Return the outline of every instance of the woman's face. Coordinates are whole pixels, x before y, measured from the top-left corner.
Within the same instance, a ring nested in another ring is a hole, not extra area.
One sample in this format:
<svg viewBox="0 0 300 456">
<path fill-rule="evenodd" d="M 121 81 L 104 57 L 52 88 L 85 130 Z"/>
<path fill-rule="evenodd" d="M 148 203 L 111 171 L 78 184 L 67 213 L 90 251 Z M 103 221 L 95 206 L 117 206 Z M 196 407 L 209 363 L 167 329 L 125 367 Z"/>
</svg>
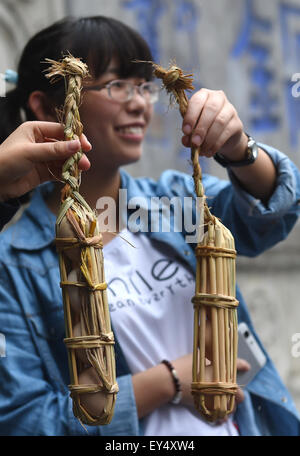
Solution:
<svg viewBox="0 0 300 456">
<path fill-rule="evenodd" d="M 126 102 L 119 102 L 111 99 L 108 94 L 107 89 L 101 90 L 87 90 L 83 92 L 82 104 L 80 108 L 80 115 L 85 134 L 93 146 L 93 150 L 89 157 L 92 163 L 92 169 L 100 165 L 104 169 L 114 168 L 137 161 L 141 157 L 143 140 L 153 112 L 153 107 L 136 90 L 132 99 Z M 118 66 L 113 58 L 107 70 L 99 79 L 87 84 L 92 86 L 105 84 L 117 79 L 120 79 L 118 75 Z M 127 79 L 137 85 L 140 84 L 146 80 L 136 77 L 132 77 Z"/>
</svg>

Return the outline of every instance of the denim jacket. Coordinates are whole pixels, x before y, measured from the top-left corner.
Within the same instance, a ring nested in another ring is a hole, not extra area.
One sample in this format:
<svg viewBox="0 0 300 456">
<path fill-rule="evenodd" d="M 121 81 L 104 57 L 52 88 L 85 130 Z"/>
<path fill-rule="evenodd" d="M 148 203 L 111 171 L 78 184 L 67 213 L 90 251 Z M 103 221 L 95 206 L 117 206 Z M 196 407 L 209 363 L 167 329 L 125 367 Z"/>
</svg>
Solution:
<svg viewBox="0 0 300 456">
<path fill-rule="evenodd" d="M 119 387 L 114 415 L 110 424 L 105 426 L 86 426 L 85 430 L 73 415 L 68 388 L 69 378 L 67 354 L 63 340 L 65 332 L 58 260 L 54 242 L 55 234 L 55 217 L 49 210 L 44 201 L 45 194 L 52 188 L 52 184 L 47 184 L 35 190 L 29 206 L 18 221 L 0 235 L 0 332 L 5 336 L 6 346 L 5 356 L 0 357 L 0 435 L 128 435 L 141 435 L 143 431 L 143 422 L 138 420 L 130 372 L 118 341 L 115 346 L 117 373 L 117 380 Z M 283 154 L 268 146 L 263 146 L 271 157 L 277 169 L 277 186 L 266 206 L 243 190 L 229 171 L 231 181 L 224 181 L 208 175 L 203 175 L 203 183 L 212 213 L 221 219 L 234 235 L 237 252 L 241 255 L 255 256 L 286 238 L 296 221 L 299 213 L 300 175 L 294 164 Z M 245 389 L 245 400 L 236 408 L 235 417 L 241 435 L 299 435 L 300 417 L 290 396 L 266 352 L 268 362 L 259 373 Z M 134 179 L 121 170 L 121 187 L 127 189 L 127 199 L 138 196 L 146 198 L 166 196 L 183 198 L 194 194 L 192 178 L 185 174 L 170 170 L 163 173 L 157 182 L 148 178 Z M 191 270 L 195 271 L 194 245 L 186 242 L 184 232 L 145 232 L 151 238 L 169 245 Z M 253 331 L 258 343 L 262 345 L 253 328 L 248 311 L 240 291 L 237 286 L 238 312 L 239 321 L 245 321 Z"/>
</svg>

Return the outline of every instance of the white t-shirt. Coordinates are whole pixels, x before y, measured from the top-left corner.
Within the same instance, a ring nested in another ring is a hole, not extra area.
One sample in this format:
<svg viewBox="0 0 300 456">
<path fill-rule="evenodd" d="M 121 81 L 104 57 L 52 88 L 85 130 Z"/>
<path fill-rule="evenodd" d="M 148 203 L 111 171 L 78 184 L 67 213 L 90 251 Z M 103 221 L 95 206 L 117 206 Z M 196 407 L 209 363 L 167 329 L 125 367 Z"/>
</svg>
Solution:
<svg viewBox="0 0 300 456">
<path fill-rule="evenodd" d="M 110 312 L 115 334 L 119 341 L 132 374 L 140 372 L 159 364 L 162 359 L 173 360 L 193 351 L 193 307 L 191 299 L 195 291 L 195 280 L 189 269 L 175 258 L 174 251 L 163 244 L 151 240 L 142 233 L 135 234 L 124 230 L 121 235 L 136 247 L 130 245 L 119 236 L 104 246 L 104 261 Z M 165 404 L 144 418 L 144 434 L 154 436 L 218 436 L 239 435 L 230 417 L 227 422 L 220 425 L 211 424 L 202 419 L 197 410 L 181 405 Z"/>
</svg>

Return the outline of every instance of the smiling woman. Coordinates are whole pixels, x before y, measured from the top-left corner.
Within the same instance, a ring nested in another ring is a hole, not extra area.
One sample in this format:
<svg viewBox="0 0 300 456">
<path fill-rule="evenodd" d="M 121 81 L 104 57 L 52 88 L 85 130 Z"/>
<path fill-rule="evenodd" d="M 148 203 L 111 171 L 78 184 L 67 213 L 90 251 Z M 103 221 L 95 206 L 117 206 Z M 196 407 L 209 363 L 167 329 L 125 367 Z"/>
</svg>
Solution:
<svg viewBox="0 0 300 456">
<path fill-rule="evenodd" d="M 128 26 L 112 18 L 100 17 L 67 18 L 41 31 L 30 40 L 23 51 L 18 68 L 19 77 L 16 89 L 0 102 L 0 141 L 4 140 L 23 120 L 56 121 L 56 109 L 62 106 L 65 94 L 63 81 L 51 85 L 45 76 L 45 59 L 59 60 L 67 51 L 87 63 L 91 77 L 85 84 L 80 114 L 85 133 L 94 148 L 89 155 L 91 169 L 82 176 L 80 192 L 93 209 L 102 198 L 113 202 L 122 222 L 116 219 L 115 233 L 103 233 L 105 276 L 102 281 L 111 285 L 109 302 L 116 350 L 116 368 L 119 391 L 112 421 L 108 426 L 87 427 L 90 435 L 264 435 L 299 435 L 299 417 L 291 399 L 269 359 L 248 390 L 238 389 L 236 410 L 226 422 L 208 423 L 195 412 L 191 392 L 192 371 L 193 317 L 191 298 L 194 294 L 195 260 L 193 253 L 194 245 L 186 242 L 185 203 L 194 193 L 192 177 L 172 170 L 165 171 L 157 182 L 148 178 L 133 179 L 121 167 L 140 159 L 144 138 L 153 114 L 153 105 L 159 91 L 153 83 L 152 65 L 135 61 L 152 61 L 151 53 L 145 40 Z M 58 259 L 53 245 L 56 214 L 60 204 L 61 184 L 57 183 L 44 185 L 32 194 L 30 203 L 20 219 L 2 234 L 0 240 L 0 328 L 5 328 L 7 358 L 0 365 L 0 376 L 7 380 L 0 385 L 0 435 L 80 435 L 86 432 L 73 417 L 68 388 L 68 362 L 63 340 L 65 336 Z M 203 175 L 203 184 L 212 211 L 233 234 L 240 255 L 254 256 L 284 239 L 296 222 L 299 213 L 300 177 L 298 170 L 284 154 L 266 145 L 259 145 L 256 159 L 251 156 L 251 145 L 237 112 L 223 92 L 203 88 L 190 97 L 183 121 L 183 145 L 201 145 L 201 155 L 212 156 L 218 153 L 226 159 L 230 181 L 221 181 L 209 175 Z M 165 232 L 156 221 L 166 219 L 163 209 L 149 203 L 163 198 L 179 200 L 184 212 L 179 222 L 174 207 L 167 213 L 171 226 L 183 228 Z M 84 352 L 80 352 L 86 375 L 78 380 L 84 385 L 90 386 L 97 376 Z M 86 393 L 85 406 L 99 416 L 104 408 L 100 397 Z M 245 321 L 256 337 L 245 303 L 238 289 L 239 321 Z M 139 232 L 131 201 L 139 201 L 140 211 L 147 210 L 149 214 Z M 215 381 L 210 366 L 211 341 L 208 336 L 204 342 L 208 381 Z M 79 314 L 82 310 L 75 293 L 73 305 L 75 333 L 80 336 Z M 238 359 L 237 370 L 248 370 L 250 365 Z M 195 220 L 196 208 L 188 203 L 191 220 Z M 120 190 L 126 190 L 127 202 L 121 201 Z M 170 370 L 162 360 L 171 362 Z M 283 395 L 288 399 L 284 404 L 280 399 Z M 78 280 L 79 269 L 73 272 Z M 172 266 L 173 275 L 167 265 Z"/>
<path fill-rule="evenodd" d="M 94 153 L 91 161 L 94 171 L 99 172 L 100 163 L 107 180 L 108 170 L 112 172 L 122 166 L 136 161 L 141 157 L 143 140 L 153 112 L 152 104 L 148 98 L 144 96 L 144 91 L 134 89 L 134 86 L 143 87 L 146 82 L 144 77 L 136 75 L 128 75 L 126 79 L 122 81 L 122 90 L 118 90 L 120 96 L 116 97 L 116 90 L 112 90 L 112 82 L 114 87 L 122 72 L 119 61 L 115 56 L 102 75 L 91 82 L 91 86 L 86 86 L 84 90 L 83 102 L 80 111 L 82 121 L 85 126 L 85 134 L 92 139 Z M 131 89 L 131 96 L 123 97 L 126 87 Z M 132 63 L 132 68 L 137 68 L 137 64 Z M 97 205 L 95 200 L 92 205 Z"/>
<path fill-rule="evenodd" d="M 159 87 L 155 83 L 151 82 L 144 82 L 139 85 L 135 85 L 131 82 L 126 80 L 115 80 L 103 85 L 96 85 L 88 86 L 84 87 L 84 90 L 90 90 L 97 91 L 101 90 L 106 89 L 108 94 L 111 99 L 120 102 L 126 102 L 132 99 L 136 89 L 139 94 L 149 102 L 152 103 L 157 102 L 158 98 Z"/>
</svg>

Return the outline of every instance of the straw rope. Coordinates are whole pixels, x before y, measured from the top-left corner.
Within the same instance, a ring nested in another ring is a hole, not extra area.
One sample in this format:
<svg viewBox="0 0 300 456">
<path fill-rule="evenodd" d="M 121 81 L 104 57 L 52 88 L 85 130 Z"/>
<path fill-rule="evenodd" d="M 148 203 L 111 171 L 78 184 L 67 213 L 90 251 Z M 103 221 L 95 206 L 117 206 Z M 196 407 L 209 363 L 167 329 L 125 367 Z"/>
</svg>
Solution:
<svg viewBox="0 0 300 456">
<path fill-rule="evenodd" d="M 212 294 L 200 293 L 195 295 L 192 299 L 193 305 L 194 303 L 194 309 L 203 305 L 223 308 L 224 309 L 231 309 L 237 307 L 239 303 L 234 297 L 230 297 L 218 294 Z"/>
<path fill-rule="evenodd" d="M 202 182 L 202 173 L 199 161 L 200 147 L 191 146 L 191 156 L 195 193 L 202 203 L 202 210 L 205 230 L 203 238 L 198 244 L 195 251 L 197 261 L 196 276 L 196 292 L 192 300 L 194 307 L 194 336 L 193 359 L 193 381 L 191 387 L 196 409 L 209 421 L 215 421 L 223 418 L 233 411 L 235 395 L 237 390 L 236 377 L 237 337 L 237 316 L 236 309 L 239 303 L 235 298 L 235 264 L 236 252 L 232 235 L 210 211 L 207 205 Z M 179 106 L 180 113 L 183 118 L 187 112 L 188 101 L 185 91 L 190 91 L 194 89 L 192 82 L 192 74 L 184 74 L 182 70 L 173 63 L 168 70 L 150 61 L 154 68 L 154 75 L 162 80 L 166 91 L 174 97 Z M 209 352 L 213 371 L 213 381 L 207 381 L 206 376 L 206 356 Z M 211 342 L 209 348 L 206 345 L 208 325 L 211 325 Z M 207 400 L 208 395 L 213 397 L 212 406 Z"/>
<path fill-rule="evenodd" d="M 107 288 L 107 284 L 106 282 L 94 284 L 91 286 L 86 283 L 82 282 L 77 282 L 61 281 L 60 284 L 61 287 L 66 286 L 73 286 L 86 288 L 91 291 L 104 290 Z"/>
<path fill-rule="evenodd" d="M 81 149 L 63 164 L 61 180 L 65 183 L 61 193 L 61 204 L 56 223 L 56 245 L 59 257 L 61 279 L 60 284 L 62 288 L 63 296 L 66 336 L 64 342 L 68 350 L 69 369 L 71 381 L 69 388 L 73 404 L 74 415 L 83 423 L 91 425 L 108 424 L 112 419 L 118 386 L 116 382 L 116 375 L 114 351 L 114 337 L 111 329 L 106 292 L 107 284 L 105 280 L 102 249 L 103 247 L 102 236 L 98 229 L 96 216 L 79 192 L 81 174 L 78 165 L 83 153 Z M 79 109 L 81 98 L 82 80 L 88 76 L 88 68 L 81 60 L 68 55 L 62 61 L 58 62 L 46 58 L 51 65 L 46 76 L 53 83 L 63 76 L 66 84 L 66 94 L 63 112 L 64 133 L 66 140 L 79 139 L 83 131 L 83 127 L 80 120 Z M 87 367 L 92 368 L 98 379 L 96 384 L 81 384 L 81 379 Z M 92 414 L 82 402 L 81 394 L 93 395 L 95 406 Z M 97 402 L 100 398 L 99 393 L 104 401 L 104 407 L 95 412 Z M 79 275 L 76 280 L 69 280 L 68 275 L 77 271 Z M 79 324 L 81 335 L 74 335 L 75 327 Z"/>
<path fill-rule="evenodd" d="M 232 383 L 218 382 L 202 382 L 200 385 L 197 381 L 196 383 L 191 383 L 193 392 L 200 392 L 204 394 L 219 395 L 223 395 L 225 390 L 226 394 L 230 394 L 235 395 L 237 391 L 237 385 Z"/>
</svg>

